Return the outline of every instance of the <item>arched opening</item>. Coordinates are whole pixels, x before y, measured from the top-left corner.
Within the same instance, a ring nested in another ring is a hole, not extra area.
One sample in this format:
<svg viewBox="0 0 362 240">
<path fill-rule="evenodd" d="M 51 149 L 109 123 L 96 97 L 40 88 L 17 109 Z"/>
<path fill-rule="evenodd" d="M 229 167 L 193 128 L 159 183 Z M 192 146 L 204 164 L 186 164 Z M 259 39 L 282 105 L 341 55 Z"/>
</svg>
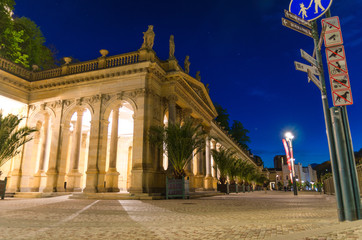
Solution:
<svg viewBox="0 0 362 240">
<path fill-rule="evenodd" d="M 69 137 L 69 143 L 68 151 L 66 157 L 66 172 L 65 185 L 66 191 L 77 192 L 82 191 L 85 187 L 86 181 L 86 177 L 85 173 L 87 168 L 88 159 L 89 143 L 89 133 L 90 127 L 91 115 L 90 111 L 86 108 L 78 108 L 72 115 L 70 120 Z"/>
<path fill-rule="evenodd" d="M 8 98 L 4 96 L 0 96 L 0 110 L 2 113 L 3 117 L 11 113 L 12 114 L 17 115 L 23 117 L 25 117 L 27 113 L 27 109 L 28 105 L 12 99 Z M 0 171 L 2 172 L 0 178 L 2 181 L 5 177 L 9 177 L 11 172 L 14 168 L 14 163 L 15 159 L 20 158 L 21 154 L 17 156 L 8 161 L 0 167 Z"/>
<path fill-rule="evenodd" d="M 129 189 L 131 182 L 132 156 L 134 121 L 133 117 L 134 111 L 130 103 L 124 101 L 121 106 L 114 109 L 111 112 L 108 119 L 109 123 L 108 127 L 107 142 L 106 172 L 106 191 L 111 192 L 116 192 L 120 191 L 125 192 Z"/>
<path fill-rule="evenodd" d="M 163 158 L 162 165 L 164 170 L 167 170 L 168 166 L 168 157 L 165 151 L 163 151 Z M 166 127 L 168 126 L 168 112 L 166 112 L 164 116 L 163 122 Z M 164 148 L 165 150 L 165 147 Z"/>
</svg>

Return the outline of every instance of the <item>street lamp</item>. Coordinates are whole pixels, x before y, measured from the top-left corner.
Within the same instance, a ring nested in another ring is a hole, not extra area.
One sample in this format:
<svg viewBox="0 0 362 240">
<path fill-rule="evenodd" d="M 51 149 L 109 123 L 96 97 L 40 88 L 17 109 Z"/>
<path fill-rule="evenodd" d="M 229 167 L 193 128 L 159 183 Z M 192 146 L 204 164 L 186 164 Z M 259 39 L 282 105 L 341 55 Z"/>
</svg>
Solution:
<svg viewBox="0 0 362 240">
<path fill-rule="evenodd" d="M 295 176 L 295 171 L 294 164 L 295 158 L 294 160 L 293 153 L 292 140 L 294 137 L 292 133 L 291 132 L 287 132 L 285 135 L 285 137 L 289 147 L 290 158 L 291 164 L 291 171 L 293 186 L 294 195 L 298 195 L 297 190 L 297 186 Z"/>
</svg>

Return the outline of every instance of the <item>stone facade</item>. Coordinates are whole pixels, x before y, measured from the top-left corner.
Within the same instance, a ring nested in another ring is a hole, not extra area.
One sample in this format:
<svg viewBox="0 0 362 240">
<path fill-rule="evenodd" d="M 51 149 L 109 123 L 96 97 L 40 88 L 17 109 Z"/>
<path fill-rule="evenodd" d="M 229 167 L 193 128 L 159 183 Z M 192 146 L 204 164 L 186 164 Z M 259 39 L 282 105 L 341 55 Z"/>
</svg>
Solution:
<svg viewBox="0 0 362 240">
<path fill-rule="evenodd" d="M 254 164 L 247 152 L 242 149 L 212 120 L 218 115 L 206 89 L 202 82 L 191 76 L 180 67 L 174 56 L 165 61 L 160 60 L 152 49 L 154 37 L 153 28 L 149 27 L 144 37 L 144 43 L 140 49 L 134 52 L 107 57 L 108 50 L 100 50 L 102 56 L 95 60 L 73 64 L 66 58 L 66 64 L 58 68 L 44 71 L 29 71 L 4 59 L 0 59 L 0 95 L 23 103 L 26 108 L 23 115 L 27 117 L 26 124 L 39 130 L 34 136 L 34 140 L 25 145 L 21 154 L 2 167 L 3 177 L 8 176 L 8 191 L 13 192 L 41 191 L 46 192 L 82 191 L 86 192 L 127 191 L 131 193 L 163 193 L 165 189 L 165 166 L 162 153 L 153 147 L 148 140 L 148 131 L 150 126 L 164 124 L 165 120 L 174 121 L 189 117 L 197 119 L 218 141 L 208 137 L 205 150 L 194 157 L 188 169 L 192 189 L 216 190 L 217 170 L 214 169 L 210 149 L 220 147 L 233 148 L 241 158 Z M 127 124 L 129 131 L 121 133 Z"/>
</svg>

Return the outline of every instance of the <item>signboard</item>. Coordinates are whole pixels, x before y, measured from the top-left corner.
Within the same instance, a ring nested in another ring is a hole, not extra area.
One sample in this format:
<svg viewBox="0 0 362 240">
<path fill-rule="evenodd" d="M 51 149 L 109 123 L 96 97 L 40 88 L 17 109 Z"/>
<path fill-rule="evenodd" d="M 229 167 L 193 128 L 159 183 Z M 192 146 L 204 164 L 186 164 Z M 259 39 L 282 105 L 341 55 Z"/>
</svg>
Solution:
<svg viewBox="0 0 362 240">
<path fill-rule="evenodd" d="M 325 13 L 330 7 L 332 3 L 332 0 L 291 0 L 289 7 L 289 11 L 294 14 L 305 20 L 310 21 L 314 20 L 320 17 L 325 14 Z"/>
<path fill-rule="evenodd" d="M 350 88 L 350 86 L 349 75 L 347 74 L 343 75 L 337 76 L 332 76 L 331 75 L 330 80 L 332 91 L 339 90 L 343 89 Z"/>
<path fill-rule="evenodd" d="M 315 77 L 313 73 L 312 75 L 312 73 L 309 69 L 307 70 L 308 74 L 308 78 L 309 82 L 311 80 L 314 84 L 315 82 L 315 84 L 320 90 L 321 92 L 322 90 L 322 86 L 320 80 Z"/>
<path fill-rule="evenodd" d="M 326 48 L 326 56 L 327 60 L 330 79 L 330 83 L 332 92 L 334 106 L 340 106 L 349 105 L 353 104 L 350 82 L 348 71 L 345 54 L 344 45 Z"/>
<path fill-rule="evenodd" d="M 303 27 L 296 23 L 288 20 L 284 18 L 282 18 L 282 25 L 296 31 L 306 35 L 310 37 L 312 37 L 312 31 L 310 29 Z"/>
<path fill-rule="evenodd" d="M 352 100 L 351 90 L 349 89 L 345 90 L 341 90 L 335 91 L 332 92 L 333 98 L 334 106 L 338 106 L 351 105 L 353 104 L 353 98 Z"/>
<path fill-rule="evenodd" d="M 303 50 L 301 49 L 300 48 L 301 56 L 301 57 L 310 63 L 315 66 L 317 66 L 317 64 L 316 59 L 311 56 Z"/>
<path fill-rule="evenodd" d="M 325 47 L 330 47 L 339 45 L 343 44 L 343 40 L 341 30 L 339 19 L 337 16 L 336 17 L 326 18 L 322 20 L 322 25 L 325 26 L 323 25 L 327 26 L 326 29 L 324 36 L 324 39 Z"/>
<path fill-rule="evenodd" d="M 312 74 L 316 75 L 320 75 L 320 73 L 316 67 L 307 65 L 296 61 L 294 61 L 296 70 L 306 72 L 308 71 L 308 68 L 310 70 Z"/>
<path fill-rule="evenodd" d="M 309 22 L 290 12 L 286 10 L 284 10 L 285 17 L 294 21 L 302 25 L 311 29 L 312 28 L 312 24 Z"/>
<path fill-rule="evenodd" d="M 344 46 L 342 45 L 335 47 L 326 48 L 326 54 L 327 62 L 329 62 L 341 60 L 345 60 L 345 55 Z"/>
</svg>

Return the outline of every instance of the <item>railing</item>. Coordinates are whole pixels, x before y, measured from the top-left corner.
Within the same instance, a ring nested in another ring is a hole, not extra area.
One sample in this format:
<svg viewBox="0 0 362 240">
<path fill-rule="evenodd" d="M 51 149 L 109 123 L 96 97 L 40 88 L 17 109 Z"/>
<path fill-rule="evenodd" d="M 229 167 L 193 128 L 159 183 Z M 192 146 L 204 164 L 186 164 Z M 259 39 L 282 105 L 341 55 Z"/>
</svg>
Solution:
<svg viewBox="0 0 362 240">
<path fill-rule="evenodd" d="M 61 68 L 54 68 L 56 69 L 52 69 L 39 72 L 33 73 L 32 76 L 31 80 L 40 80 L 44 79 L 57 77 L 61 76 L 62 71 Z"/>
<path fill-rule="evenodd" d="M 0 69 L 5 70 L 5 71 L 13 74 L 24 78 L 28 80 L 30 79 L 31 73 L 31 72 L 16 64 L 12 62 L 5 59 L 0 58 Z"/>
<path fill-rule="evenodd" d="M 139 61 L 139 56 L 138 52 L 134 52 L 136 53 L 132 53 L 125 55 L 124 54 L 120 55 L 113 56 L 106 59 L 106 68 L 114 67 L 124 65 L 136 63 Z"/>
<path fill-rule="evenodd" d="M 70 65 L 68 67 L 67 74 L 73 74 L 85 72 L 97 70 L 98 68 L 98 60 L 92 60 L 90 61 L 84 62 L 76 64 Z"/>
<path fill-rule="evenodd" d="M 335 194 L 334 184 L 333 177 L 329 177 L 331 178 L 326 179 L 323 181 L 324 189 L 325 194 Z M 362 198 L 362 164 L 358 164 L 360 165 L 356 166 L 358 182 L 359 183 L 360 195 Z"/>
<path fill-rule="evenodd" d="M 52 78 L 57 77 L 64 75 L 75 74 L 80 73 L 97 70 L 105 68 L 109 68 L 116 67 L 124 65 L 133 64 L 139 62 L 139 52 L 133 52 L 131 53 L 123 54 L 109 57 L 101 58 L 84 62 L 74 64 L 64 65 L 60 67 L 48 70 L 38 72 L 34 72 L 27 70 L 20 66 L 7 60 L 0 58 L 0 69 L 18 76 L 23 78 L 29 81 L 34 81 Z"/>
</svg>

